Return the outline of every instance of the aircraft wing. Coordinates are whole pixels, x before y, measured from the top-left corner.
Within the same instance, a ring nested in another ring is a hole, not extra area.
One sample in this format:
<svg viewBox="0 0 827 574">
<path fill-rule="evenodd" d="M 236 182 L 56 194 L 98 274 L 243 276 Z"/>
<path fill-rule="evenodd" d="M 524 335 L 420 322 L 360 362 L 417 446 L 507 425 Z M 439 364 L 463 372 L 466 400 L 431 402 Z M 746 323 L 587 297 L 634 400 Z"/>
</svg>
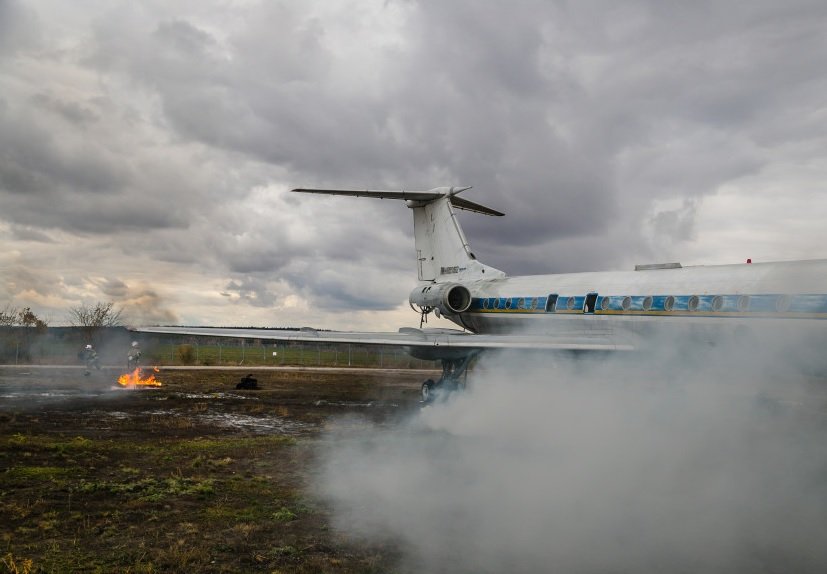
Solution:
<svg viewBox="0 0 827 574">
<path fill-rule="evenodd" d="M 496 335 L 492 334 L 478 335 L 452 329 L 425 329 L 403 328 L 396 332 L 355 332 L 319 331 L 312 329 L 291 330 L 238 328 L 188 327 L 139 327 L 130 329 L 137 332 L 189 336 L 220 337 L 252 339 L 286 342 L 375 345 L 406 347 L 420 354 L 439 358 L 440 351 L 505 350 L 567 351 L 633 351 L 635 346 L 618 341 L 606 336 L 562 334 L 558 336 L 540 335 Z"/>
</svg>

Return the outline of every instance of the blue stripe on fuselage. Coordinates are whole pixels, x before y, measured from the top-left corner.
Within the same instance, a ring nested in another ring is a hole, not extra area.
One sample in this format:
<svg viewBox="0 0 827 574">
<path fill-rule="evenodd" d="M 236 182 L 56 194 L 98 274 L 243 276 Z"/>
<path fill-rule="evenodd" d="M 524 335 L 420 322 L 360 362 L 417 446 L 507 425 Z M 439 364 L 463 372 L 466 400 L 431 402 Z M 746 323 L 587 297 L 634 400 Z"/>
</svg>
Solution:
<svg viewBox="0 0 827 574">
<path fill-rule="evenodd" d="M 798 294 L 794 295 L 776 294 L 727 294 L 711 295 L 624 295 L 598 296 L 595 303 L 594 314 L 646 315 L 650 316 L 696 314 L 707 317 L 760 316 L 827 318 L 827 294 Z M 560 294 L 557 299 L 556 310 L 546 311 L 547 296 L 521 297 L 473 298 L 469 311 L 483 313 L 509 313 L 532 314 L 559 313 L 582 313 L 587 295 L 576 295 Z M 651 306 L 647 309 L 647 299 Z"/>
</svg>

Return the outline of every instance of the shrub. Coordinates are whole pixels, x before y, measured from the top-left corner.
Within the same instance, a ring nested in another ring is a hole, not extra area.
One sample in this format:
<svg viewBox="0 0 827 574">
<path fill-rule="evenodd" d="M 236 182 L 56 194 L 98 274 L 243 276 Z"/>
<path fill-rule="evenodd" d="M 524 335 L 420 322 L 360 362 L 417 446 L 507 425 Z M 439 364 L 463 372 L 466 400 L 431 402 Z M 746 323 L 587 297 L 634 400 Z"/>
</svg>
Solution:
<svg viewBox="0 0 827 574">
<path fill-rule="evenodd" d="M 180 345 L 177 350 L 177 354 L 179 359 L 183 364 L 190 365 L 194 364 L 196 357 L 195 349 L 192 345 L 186 344 L 184 345 Z"/>
</svg>

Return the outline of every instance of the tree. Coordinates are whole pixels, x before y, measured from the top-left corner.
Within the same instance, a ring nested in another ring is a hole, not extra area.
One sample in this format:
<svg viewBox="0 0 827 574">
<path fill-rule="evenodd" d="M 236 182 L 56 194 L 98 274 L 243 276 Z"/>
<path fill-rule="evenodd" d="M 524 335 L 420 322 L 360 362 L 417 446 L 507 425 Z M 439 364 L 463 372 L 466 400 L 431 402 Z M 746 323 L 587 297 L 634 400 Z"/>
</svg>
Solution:
<svg viewBox="0 0 827 574">
<path fill-rule="evenodd" d="M 47 327 L 46 322 L 35 315 L 28 306 L 18 312 L 17 319 L 17 324 L 24 327 L 33 327 L 40 334 L 44 333 Z"/>
<path fill-rule="evenodd" d="M 18 310 L 15 308 L 7 304 L 3 310 L 0 310 L 0 326 L 12 326 L 15 324 L 18 314 Z"/>
<path fill-rule="evenodd" d="M 122 315 L 123 311 L 115 306 L 113 302 L 98 302 L 92 306 L 84 304 L 71 308 L 69 312 L 69 321 L 71 325 L 81 328 L 87 340 L 92 340 L 102 328 L 120 326 L 122 325 Z"/>
<path fill-rule="evenodd" d="M 26 360 L 30 359 L 30 350 L 33 338 L 45 333 L 47 329 L 47 322 L 41 319 L 28 307 L 20 309 L 8 305 L 0 312 L 0 327 L 6 327 L 3 331 L 2 346 L 0 350 L 0 359 L 9 360 L 13 357 L 16 362 L 22 359 Z"/>
</svg>

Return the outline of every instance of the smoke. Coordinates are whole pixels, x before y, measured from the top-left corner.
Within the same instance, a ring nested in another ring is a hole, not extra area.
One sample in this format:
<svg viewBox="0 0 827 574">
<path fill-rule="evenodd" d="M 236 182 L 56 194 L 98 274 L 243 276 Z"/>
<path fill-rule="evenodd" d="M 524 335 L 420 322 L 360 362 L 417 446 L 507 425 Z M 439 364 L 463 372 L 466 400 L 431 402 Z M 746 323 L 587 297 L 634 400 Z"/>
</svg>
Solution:
<svg viewBox="0 0 827 574">
<path fill-rule="evenodd" d="M 318 489 L 333 505 L 335 526 L 349 536 L 400 545 L 405 556 L 402 571 L 453 572 L 823 572 L 827 562 L 827 400 L 816 380 L 781 360 L 790 350 L 752 341 L 748 349 L 662 341 L 643 355 L 546 359 L 500 355 L 491 357 L 471 373 L 472 389 L 422 409 L 405 423 L 392 428 L 345 424 L 326 438 Z"/>
</svg>

